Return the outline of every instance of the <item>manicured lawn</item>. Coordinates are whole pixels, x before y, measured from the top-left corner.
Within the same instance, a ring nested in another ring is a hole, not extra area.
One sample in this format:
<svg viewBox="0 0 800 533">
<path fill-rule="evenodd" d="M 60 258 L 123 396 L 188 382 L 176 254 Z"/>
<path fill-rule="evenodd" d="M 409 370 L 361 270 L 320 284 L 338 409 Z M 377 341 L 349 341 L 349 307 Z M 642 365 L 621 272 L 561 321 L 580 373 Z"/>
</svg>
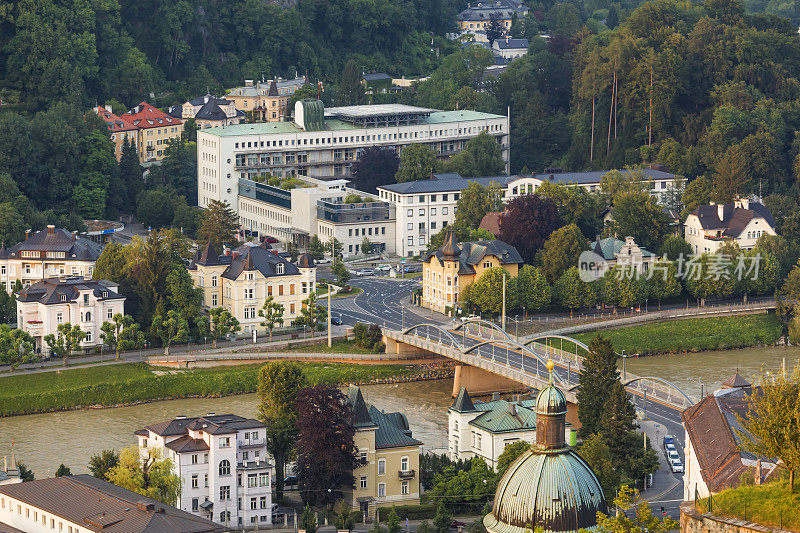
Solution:
<svg viewBox="0 0 800 533">
<path fill-rule="evenodd" d="M 610 338 L 618 352 L 624 349 L 629 354 L 647 355 L 651 354 L 738 348 L 775 343 L 780 337 L 782 328 L 780 322 L 771 314 L 745 315 L 676 320 L 665 322 L 605 330 L 599 331 L 602 335 Z M 593 332 L 573 335 L 576 339 L 588 344 L 597 333 Z"/>
<path fill-rule="evenodd" d="M 330 348 L 327 345 L 327 341 L 320 343 L 292 348 L 286 351 L 294 353 L 323 353 L 346 354 L 371 354 L 376 352 L 357 346 L 354 342 L 340 340 L 333 342 Z"/>
<path fill-rule="evenodd" d="M 0 416 L 52 411 L 95 405 L 111 406 L 149 400 L 195 397 L 216 397 L 256 391 L 259 364 L 209 368 L 184 371 L 165 368 L 153 368 L 144 363 L 124 363 L 120 364 L 25 375 L 21 374 L 0 378 Z M 420 371 L 419 367 L 406 365 L 372 365 L 313 363 L 300 363 L 310 383 L 345 383 L 366 382 L 400 376 L 413 375 Z"/>
<path fill-rule="evenodd" d="M 793 493 L 789 491 L 788 481 L 779 481 L 757 486 L 753 485 L 740 487 L 724 491 L 712 497 L 712 514 L 720 516 L 725 516 L 744 519 L 770 527 L 781 528 L 796 531 L 800 530 L 800 490 Z M 698 501 L 697 508 L 703 512 L 708 512 L 708 499 L 703 499 Z"/>
</svg>

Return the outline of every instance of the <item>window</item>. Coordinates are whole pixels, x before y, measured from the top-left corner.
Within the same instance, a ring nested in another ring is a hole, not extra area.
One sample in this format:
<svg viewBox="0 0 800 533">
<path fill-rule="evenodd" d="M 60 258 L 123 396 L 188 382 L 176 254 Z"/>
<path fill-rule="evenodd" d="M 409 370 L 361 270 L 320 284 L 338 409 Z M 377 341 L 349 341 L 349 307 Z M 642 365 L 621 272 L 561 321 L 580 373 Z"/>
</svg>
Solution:
<svg viewBox="0 0 800 533">
<path fill-rule="evenodd" d="M 57 324 L 59 324 L 63 323 L 63 313 L 59 312 L 56 316 L 56 320 Z M 66 297 L 62 295 L 63 298 L 67 298 Z"/>
<path fill-rule="evenodd" d="M 378 464 L 378 475 L 385 475 L 386 465 L 386 463 L 385 459 L 379 459 Z"/>
<path fill-rule="evenodd" d="M 194 488 L 198 488 L 199 485 L 198 474 L 193 474 L 191 478 L 191 487 Z"/>
<path fill-rule="evenodd" d="M 405 472 L 409 471 L 409 457 L 405 456 L 404 455 L 401 459 L 401 471 Z"/>
<path fill-rule="evenodd" d="M 245 288 L 244 291 L 244 295 L 245 299 L 254 299 L 254 288 Z"/>
<path fill-rule="evenodd" d="M 280 275 L 284 274 L 284 265 L 283 263 L 279 263 L 276 267 L 276 272 L 279 276 Z"/>
<path fill-rule="evenodd" d="M 435 216 L 436 214 L 436 208 L 431 208 L 430 210 L 430 214 L 431 216 Z"/>
<path fill-rule="evenodd" d="M 360 488 L 363 489 L 367 489 L 367 476 L 360 476 Z"/>
<path fill-rule="evenodd" d="M 404 495 L 408 495 L 409 493 L 409 482 L 407 481 L 402 481 L 401 484 L 401 494 Z"/>
<path fill-rule="evenodd" d="M 211 285 L 212 287 L 216 287 L 218 283 L 217 277 L 215 274 L 213 277 L 212 275 Z"/>
<path fill-rule="evenodd" d="M 408 236 L 407 241 L 408 239 L 408 244 L 409 246 L 413 246 L 414 244 L 414 237 L 412 236 Z"/>
<path fill-rule="evenodd" d="M 199 507 L 199 499 L 197 498 L 193 498 L 192 501 L 192 511 L 198 511 Z"/>
<path fill-rule="evenodd" d="M 228 485 L 222 485 L 224 486 L 220 486 L 219 495 L 220 493 L 220 500 L 224 501 L 226 500 L 230 500 L 230 486 Z"/>
<path fill-rule="evenodd" d="M 379 483 L 378 486 L 378 497 L 385 497 L 386 495 L 386 484 L 384 483 Z"/>
<path fill-rule="evenodd" d="M 248 474 L 247 477 L 247 486 L 250 488 L 259 486 L 257 484 L 258 479 L 257 478 L 257 474 Z"/>
<path fill-rule="evenodd" d="M 419 197 L 419 201 L 420 203 L 424 203 L 425 201 L 425 197 L 424 195 L 420 195 Z"/>
<path fill-rule="evenodd" d="M 113 310 L 109 308 L 107 311 L 107 316 L 108 320 L 112 320 L 113 318 Z"/>
<path fill-rule="evenodd" d="M 269 486 L 269 474 L 267 473 L 260 473 L 259 476 L 259 486 L 263 487 L 268 486 Z"/>
<path fill-rule="evenodd" d="M 424 216 L 425 214 L 425 209 L 419 209 L 419 214 L 420 216 Z"/>
<path fill-rule="evenodd" d="M 491 261 L 485 261 L 483 264 L 483 268 L 488 269 L 492 268 Z"/>
<path fill-rule="evenodd" d="M 219 443 L 219 447 L 222 448 L 226 448 L 230 447 L 230 437 L 221 437 Z"/>
<path fill-rule="evenodd" d="M 226 523 L 230 521 L 230 515 L 231 515 L 230 511 L 223 511 L 221 512 L 220 513 L 220 522 L 222 523 Z M 246 107 L 246 103 L 245 101 L 245 105 Z"/>
<path fill-rule="evenodd" d="M 409 217 L 413 217 L 413 209 L 408 209 L 407 212 L 407 216 Z"/>
<path fill-rule="evenodd" d="M 242 454 L 242 459 L 243 461 L 247 461 L 249 458 L 249 454 L 247 451 L 243 451 Z"/>
<path fill-rule="evenodd" d="M 218 306 L 218 295 L 216 294 L 212 294 L 211 300 L 212 302 L 212 306 L 214 307 Z"/>
<path fill-rule="evenodd" d="M 85 337 L 85 342 L 89 343 L 93 342 L 92 333 L 91 331 L 87 331 Z"/>
<path fill-rule="evenodd" d="M 230 462 L 226 459 L 221 461 L 220 460 L 218 471 L 219 471 L 219 475 L 224 476 L 230 475 L 231 471 L 231 469 Z"/>
<path fill-rule="evenodd" d="M 259 505 L 260 509 L 266 509 L 267 507 L 267 501 L 266 496 L 262 496 L 261 498 L 260 496 Z"/>
<path fill-rule="evenodd" d="M 84 294 L 83 297 L 83 301 L 84 305 L 88 305 L 89 301 L 89 296 L 88 294 Z"/>
<path fill-rule="evenodd" d="M 207 488 L 209 487 L 208 480 L 208 474 L 204 474 L 204 487 Z"/>
<path fill-rule="evenodd" d="M 257 508 L 257 501 L 258 501 L 256 497 L 251 497 L 250 500 L 250 509 L 252 510 L 256 510 Z"/>
<path fill-rule="evenodd" d="M 448 209 L 447 207 L 443 207 L 442 209 L 442 213 L 443 215 L 447 215 L 448 213 Z"/>
</svg>

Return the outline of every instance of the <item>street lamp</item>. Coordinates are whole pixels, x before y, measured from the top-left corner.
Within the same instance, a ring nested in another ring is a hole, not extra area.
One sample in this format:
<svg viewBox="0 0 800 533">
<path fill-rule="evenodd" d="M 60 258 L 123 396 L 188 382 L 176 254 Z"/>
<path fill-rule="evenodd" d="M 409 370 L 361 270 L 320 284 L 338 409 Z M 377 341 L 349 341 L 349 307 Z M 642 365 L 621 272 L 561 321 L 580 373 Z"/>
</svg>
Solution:
<svg viewBox="0 0 800 533">
<path fill-rule="evenodd" d="M 624 349 L 623 349 L 621 354 L 623 361 L 623 382 L 626 378 L 626 360 L 627 356 Z"/>
<path fill-rule="evenodd" d="M 517 342 L 519 342 L 518 329 L 518 315 L 515 315 L 514 319 L 515 321 L 515 337 Z"/>
</svg>

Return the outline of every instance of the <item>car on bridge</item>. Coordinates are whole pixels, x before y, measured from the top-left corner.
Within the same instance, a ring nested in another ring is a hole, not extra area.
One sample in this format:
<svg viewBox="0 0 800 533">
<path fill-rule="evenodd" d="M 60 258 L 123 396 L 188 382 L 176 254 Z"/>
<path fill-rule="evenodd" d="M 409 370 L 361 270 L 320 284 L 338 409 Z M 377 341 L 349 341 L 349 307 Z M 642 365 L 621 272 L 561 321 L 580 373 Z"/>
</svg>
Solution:
<svg viewBox="0 0 800 533">
<path fill-rule="evenodd" d="M 474 320 L 480 320 L 481 316 L 473 314 L 472 315 L 464 316 L 461 317 L 462 322 L 466 322 Z"/>
</svg>

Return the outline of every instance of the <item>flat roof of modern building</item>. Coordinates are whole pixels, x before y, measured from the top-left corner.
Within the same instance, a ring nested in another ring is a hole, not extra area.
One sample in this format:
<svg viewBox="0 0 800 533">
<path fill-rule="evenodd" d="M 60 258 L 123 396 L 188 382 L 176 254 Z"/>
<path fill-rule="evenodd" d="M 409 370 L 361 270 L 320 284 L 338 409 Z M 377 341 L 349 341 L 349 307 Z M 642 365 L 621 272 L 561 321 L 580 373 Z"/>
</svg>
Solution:
<svg viewBox="0 0 800 533">
<path fill-rule="evenodd" d="M 365 128 L 341 120 L 325 118 L 325 130 L 309 131 L 305 130 L 293 122 L 256 123 L 248 124 L 237 124 L 204 129 L 200 130 L 200 133 L 223 137 L 250 135 L 269 135 L 311 133 L 317 134 L 329 131 L 345 131 Z M 444 111 L 432 110 L 429 116 L 422 118 L 416 125 L 430 125 L 461 122 L 480 120 L 502 119 L 506 116 L 468 110 Z M 338 108 L 331 108 L 326 111 L 326 115 L 329 110 Z"/>
<path fill-rule="evenodd" d="M 325 108 L 324 113 L 326 117 L 334 117 L 339 116 L 356 117 L 360 118 L 376 116 L 386 116 L 398 114 L 423 114 L 435 112 L 438 110 L 402 104 L 374 104 L 372 105 L 362 105 L 335 107 Z"/>
</svg>

